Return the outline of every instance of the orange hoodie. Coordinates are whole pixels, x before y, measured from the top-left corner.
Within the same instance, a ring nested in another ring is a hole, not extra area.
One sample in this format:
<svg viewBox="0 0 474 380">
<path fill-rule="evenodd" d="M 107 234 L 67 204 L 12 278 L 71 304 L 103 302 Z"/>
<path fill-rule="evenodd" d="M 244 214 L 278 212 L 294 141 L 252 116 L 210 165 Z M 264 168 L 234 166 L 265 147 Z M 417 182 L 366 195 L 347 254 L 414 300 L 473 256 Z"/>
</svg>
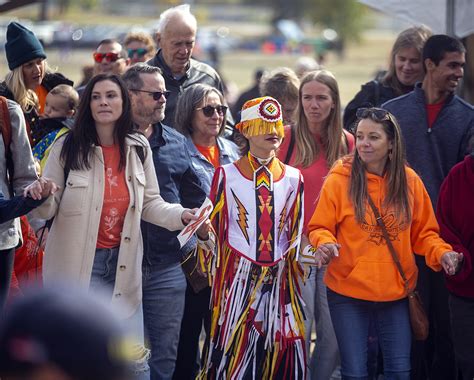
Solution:
<svg viewBox="0 0 474 380">
<path fill-rule="evenodd" d="M 309 224 L 309 238 L 313 246 L 317 247 L 325 243 L 340 243 L 339 257 L 334 257 L 329 264 L 325 277 L 325 283 L 329 288 L 337 293 L 354 298 L 372 301 L 391 301 L 403 298 L 406 294 L 403 281 L 392 258 L 381 231 L 370 207 L 367 202 L 366 209 L 365 223 L 360 224 L 356 221 L 354 209 L 348 194 L 351 163 L 339 160 L 331 170 L 323 185 L 317 206 Z M 411 224 L 397 222 L 393 211 L 382 207 L 386 187 L 384 178 L 366 172 L 369 193 L 380 212 L 409 282 L 410 288 L 414 288 L 417 280 L 417 270 L 413 252 L 424 255 L 428 266 L 437 271 L 441 270 L 440 259 L 444 253 L 453 249 L 439 237 L 439 230 L 428 194 L 421 180 L 413 170 L 407 167 L 406 170 L 408 182 L 410 206 L 412 214 Z"/>
</svg>

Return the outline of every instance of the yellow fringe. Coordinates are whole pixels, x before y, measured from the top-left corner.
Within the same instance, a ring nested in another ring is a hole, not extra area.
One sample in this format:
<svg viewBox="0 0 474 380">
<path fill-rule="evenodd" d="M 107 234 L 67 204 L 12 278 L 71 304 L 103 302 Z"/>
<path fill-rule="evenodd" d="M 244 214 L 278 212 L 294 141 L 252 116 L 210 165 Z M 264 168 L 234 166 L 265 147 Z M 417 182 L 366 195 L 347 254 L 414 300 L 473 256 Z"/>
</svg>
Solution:
<svg viewBox="0 0 474 380">
<path fill-rule="evenodd" d="M 251 137 L 260 135 L 271 134 L 276 130 L 278 137 L 283 138 L 284 136 L 284 130 L 282 121 L 280 119 L 276 122 L 269 122 L 262 119 L 255 119 L 251 120 L 245 121 L 238 123 L 238 128 L 245 137 Z"/>
</svg>

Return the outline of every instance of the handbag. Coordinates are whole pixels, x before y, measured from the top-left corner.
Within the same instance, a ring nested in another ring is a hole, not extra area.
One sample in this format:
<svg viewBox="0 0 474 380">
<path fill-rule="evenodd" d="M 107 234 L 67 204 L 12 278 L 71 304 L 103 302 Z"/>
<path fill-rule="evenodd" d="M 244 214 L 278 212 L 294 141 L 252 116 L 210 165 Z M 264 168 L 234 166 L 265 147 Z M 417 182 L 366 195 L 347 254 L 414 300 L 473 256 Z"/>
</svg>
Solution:
<svg viewBox="0 0 474 380">
<path fill-rule="evenodd" d="M 418 292 L 415 290 L 409 288 L 408 281 L 400 262 L 397 253 L 394 248 L 389 236 L 385 225 L 379 211 L 372 200 L 370 196 L 368 196 L 368 201 L 376 218 L 377 223 L 381 229 L 392 257 L 404 282 L 408 298 L 409 313 L 412 331 L 414 338 L 417 340 L 423 341 L 427 339 L 429 332 L 429 321 Z"/>
<path fill-rule="evenodd" d="M 199 265 L 197 257 L 197 252 L 191 251 L 181 262 L 182 269 L 188 282 L 195 294 L 208 287 L 209 287 L 209 282 L 208 278 L 198 271 L 198 267 Z"/>
</svg>

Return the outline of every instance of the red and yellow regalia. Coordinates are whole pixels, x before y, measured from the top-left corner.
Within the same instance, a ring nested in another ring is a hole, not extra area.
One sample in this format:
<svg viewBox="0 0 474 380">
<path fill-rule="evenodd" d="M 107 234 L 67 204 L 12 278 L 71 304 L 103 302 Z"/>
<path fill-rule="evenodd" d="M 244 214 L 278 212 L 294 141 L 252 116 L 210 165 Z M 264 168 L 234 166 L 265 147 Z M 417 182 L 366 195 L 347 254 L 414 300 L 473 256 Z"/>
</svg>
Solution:
<svg viewBox="0 0 474 380">
<path fill-rule="evenodd" d="M 235 163 L 218 168 L 215 174 L 211 191 L 211 198 L 214 204 L 212 220 L 217 236 L 216 254 L 212 256 L 211 270 L 213 281 L 211 298 L 212 318 L 210 337 L 201 378 L 220 379 L 304 379 L 306 375 L 306 359 L 302 305 L 298 279 L 303 273 L 297 260 L 303 223 L 303 181 L 299 170 L 285 165 L 274 157 L 263 161 L 249 154 Z M 271 127 L 282 133 L 280 105 L 273 99 L 266 97 L 247 102 L 244 107 L 259 107 L 258 127 L 254 133 L 258 133 Z M 266 115 L 276 108 L 279 116 L 275 121 Z"/>
</svg>

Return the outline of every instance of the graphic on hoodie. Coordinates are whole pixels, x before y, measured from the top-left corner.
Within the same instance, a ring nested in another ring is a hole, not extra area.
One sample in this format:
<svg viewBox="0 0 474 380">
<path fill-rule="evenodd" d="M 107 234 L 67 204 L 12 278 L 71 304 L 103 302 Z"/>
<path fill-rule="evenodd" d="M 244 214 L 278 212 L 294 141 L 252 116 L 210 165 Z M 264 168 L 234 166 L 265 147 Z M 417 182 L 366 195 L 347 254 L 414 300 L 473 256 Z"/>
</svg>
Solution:
<svg viewBox="0 0 474 380">
<path fill-rule="evenodd" d="M 370 221 L 365 220 L 361 225 L 361 229 L 365 232 L 369 234 L 368 241 L 373 243 L 378 246 L 386 244 L 381 228 L 378 226 L 376 218 L 367 202 L 366 207 L 366 217 L 370 218 Z M 381 211 L 381 215 L 391 241 L 399 241 L 399 233 L 407 228 L 408 226 L 406 222 L 401 223 L 397 220 L 395 212 L 392 208 L 391 210 Z"/>
</svg>

